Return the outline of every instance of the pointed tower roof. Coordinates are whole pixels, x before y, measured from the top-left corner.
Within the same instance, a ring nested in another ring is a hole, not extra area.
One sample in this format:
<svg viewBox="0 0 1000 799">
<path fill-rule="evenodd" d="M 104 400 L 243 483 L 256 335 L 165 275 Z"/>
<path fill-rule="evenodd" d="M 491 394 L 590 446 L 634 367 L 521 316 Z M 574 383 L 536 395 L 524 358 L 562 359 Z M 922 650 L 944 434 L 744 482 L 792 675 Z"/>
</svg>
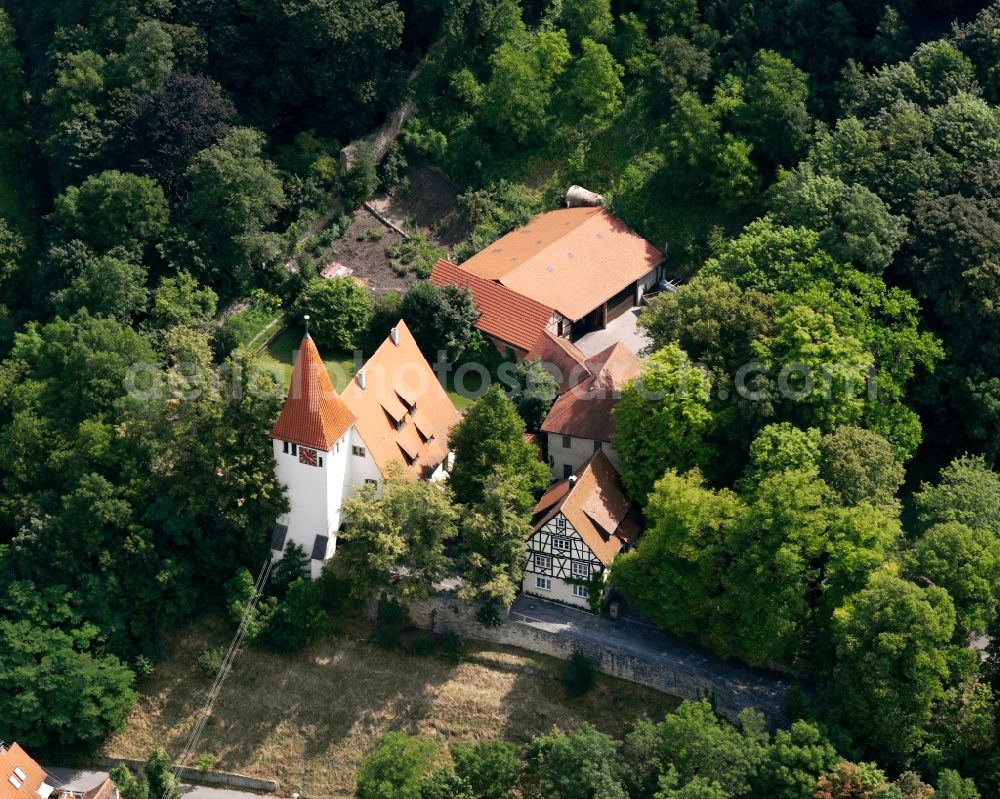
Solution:
<svg viewBox="0 0 1000 799">
<path fill-rule="evenodd" d="M 271 433 L 272 438 L 292 442 L 300 445 L 328 451 L 355 422 L 355 417 L 341 399 L 331 382 L 322 359 L 310 335 L 307 331 L 303 338 L 293 370 L 287 399 L 280 415 Z"/>
</svg>

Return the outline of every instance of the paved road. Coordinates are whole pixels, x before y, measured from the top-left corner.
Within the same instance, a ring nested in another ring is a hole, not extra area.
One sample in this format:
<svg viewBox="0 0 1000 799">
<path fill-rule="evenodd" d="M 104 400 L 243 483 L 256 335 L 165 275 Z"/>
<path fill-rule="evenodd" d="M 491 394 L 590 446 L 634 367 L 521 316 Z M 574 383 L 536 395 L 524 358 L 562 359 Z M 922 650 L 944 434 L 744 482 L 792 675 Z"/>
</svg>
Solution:
<svg viewBox="0 0 1000 799">
<path fill-rule="evenodd" d="M 98 786 L 108 777 L 108 772 L 43 766 L 47 774 L 54 779 L 52 781 L 58 789 L 77 791 L 86 791 Z M 260 799 L 261 795 L 253 793 L 233 790 L 191 785 L 182 785 L 182 794 L 189 799 Z"/>
<path fill-rule="evenodd" d="M 753 668 L 737 662 L 723 660 L 707 650 L 668 635 L 649 623 L 629 614 L 616 621 L 522 594 L 511 608 L 511 619 L 552 633 L 588 641 L 632 653 L 662 664 L 665 669 L 680 669 L 704 677 L 710 681 L 724 684 L 732 696 L 743 697 L 742 704 L 768 709 L 770 716 L 780 723 L 783 719 L 785 694 L 794 683 L 791 679 L 775 672 Z"/>
</svg>

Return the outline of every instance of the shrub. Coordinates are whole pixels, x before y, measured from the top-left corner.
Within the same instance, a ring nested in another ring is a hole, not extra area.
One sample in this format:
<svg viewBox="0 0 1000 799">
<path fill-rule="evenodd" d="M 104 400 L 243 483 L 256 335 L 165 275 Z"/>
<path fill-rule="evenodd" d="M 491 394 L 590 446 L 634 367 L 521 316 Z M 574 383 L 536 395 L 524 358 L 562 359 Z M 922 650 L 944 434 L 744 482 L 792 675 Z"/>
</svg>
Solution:
<svg viewBox="0 0 1000 799">
<path fill-rule="evenodd" d="M 445 630 L 440 636 L 438 643 L 439 652 L 444 659 L 454 664 L 458 664 L 461 660 L 462 656 L 462 642 L 460 636 L 452 630 Z"/>
<path fill-rule="evenodd" d="M 307 284 L 300 303 L 300 313 L 309 313 L 311 317 L 310 332 L 320 347 L 339 350 L 352 350 L 360 344 L 360 337 L 366 331 L 374 309 L 374 303 L 368 291 L 350 277 L 335 277 L 330 279 L 319 278 L 312 280 Z"/>
<path fill-rule="evenodd" d="M 386 248 L 385 253 L 387 258 L 393 261 L 392 268 L 400 275 L 413 271 L 420 277 L 425 278 L 429 277 L 438 259 L 446 257 L 447 253 L 444 249 L 430 242 L 422 234 L 414 234 L 410 239 Z"/>
<path fill-rule="evenodd" d="M 409 621 L 409 612 L 405 605 L 395 599 L 391 599 L 383 592 L 379 600 L 376 615 L 376 629 L 373 637 L 376 644 L 385 649 L 395 649 L 400 647 L 403 628 Z"/>
<path fill-rule="evenodd" d="M 576 648 L 561 670 L 560 681 L 569 696 L 580 697 L 592 690 L 596 683 L 596 670 L 591 660 L 580 650 Z"/>
<path fill-rule="evenodd" d="M 487 602 L 480 607 L 476 615 L 477 621 L 486 627 L 494 628 L 499 627 L 503 621 L 502 615 L 494 602 Z"/>
<path fill-rule="evenodd" d="M 227 611 L 231 622 L 235 627 L 239 627 L 254 597 L 255 589 L 255 582 L 251 573 L 245 568 L 241 568 L 224 586 Z M 248 643 L 254 643 L 259 639 L 275 610 L 277 602 L 273 596 L 259 602 L 247 627 L 245 636 Z"/>
<path fill-rule="evenodd" d="M 361 144 L 358 148 L 354 167 L 348 174 L 343 177 L 343 184 L 345 207 L 356 208 L 378 188 L 379 179 L 378 174 L 378 160 L 372 148 L 366 144 Z"/>
<path fill-rule="evenodd" d="M 287 652 L 300 650 L 320 636 L 326 627 L 326 616 L 322 608 L 322 600 L 319 587 L 313 582 L 304 578 L 297 578 L 290 586 L 271 617 L 261 637 L 264 643 L 271 649 L 281 652 Z"/>
<path fill-rule="evenodd" d="M 144 655 L 138 655 L 132 665 L 132 670 L 138 679 L 142 680 L 148 678 L 153 673 L 154 667 L 152 661 Z"/>
<path fill-rule="evenodd" d="M 199 673 L 207 679 L 214 679 L 223 665 L 226 650 L 222 647 L 215 647 L 217 648 L 206 649 L 200 652 L 196 660 L 196 668 Z"/>
<path fill-rule="evenodd" d="M 197 767 L 202 774 L 205 774 L 213 768 L 216 762 L 216 757 L 209 753 L 203 753 L 197 758 L 196 765 Z"/>
</svg>

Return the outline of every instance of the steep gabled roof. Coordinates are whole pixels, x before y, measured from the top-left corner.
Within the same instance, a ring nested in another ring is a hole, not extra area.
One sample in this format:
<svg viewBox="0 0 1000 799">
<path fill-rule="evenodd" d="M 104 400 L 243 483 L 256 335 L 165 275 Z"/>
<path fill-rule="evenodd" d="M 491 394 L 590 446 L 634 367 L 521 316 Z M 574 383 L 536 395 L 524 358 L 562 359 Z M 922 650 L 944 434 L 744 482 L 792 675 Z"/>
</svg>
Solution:
<svg viewBox="0 0 1000 799">
<path fill-rule="evenodd" d="M 451 427 L 459 421 L 460 416 L 432 369 L 420 351 L 414 337 L 401 319 L 395 328 L 395 342 L 391 334 L 380 346 L 355 377 L 343 393 L 343 401 L 355 419 L 354 425 L 383 476 L 389 475 L 393 461 L 399 462 L 407 471 L 425 477 L 444 461 L 448 454 L 448 435 Z"/>
<path fill-rule="evenodd" d="M 662 253 L 602 207 L 580 207 L 554 210 L 537 216 L 526 225 L 507 234 L 463 263 L 462 269 L 484 279 L 498 282 L 518 293 L 556 310 L 570 320 L 578 320 L 648 273 L 663 261 Z"/>
<path fill-rule="evenodd" d="M 322 359 L 308 331 L 304 336 L 294 364 L 288 396 L 277 422 L 271 432 L 271 437 L 305 446 L 328 451 L 354 423 L 354 416 L 338 395 L 331 382 Z"/>
<path fill-rule="evenodd" d="M 468 289 L 471 293 L 480 316 L 475 326 L 485 333 L 522 350 L 529 350 L 537 339 L 540 332 L 546 329 L 555 312 L 552 308 L 521 295 L 500 284 L 480 277 L 444 259 L 439 259 L 429 279 L 437 286 L 453 284 Z"/>
<path fill-rule="evenodd" d="M 642 526 L 638 510 L 625 496 L 617 471 L 602 451 L 598 450 L 584 465 L 574 478 L 561 481 L 547 490 L 536 506 L 533 519 L 533 528 L 535 532 L 561 512 L 601 563 L 608 566 L 624 545 L 632 543 Z"/>
<path fill-rule="evenodd" d="M 119 795 L 119 791 L 116 785 L 110 778 L 106 778 L 104 781 L 94 788 L 90 789 L 82 794 L 82 799 L 118 799 Z"/>
<path fill-rule="evenodd" d="M 0 799 L 47 799 L 52 790 L 46 783 L 46 774 L 39 764 L 30 757 L 16 742 L 7 747 L 0 746 Z"/>
<path fill-rule="evenodd" d="M 611 413 L 620 398 L 620 391 L 627 381 L 639 375 L 641 371 L 641 361 L 622 343 L 618 342 L 585 361 L 592 376 L 562 394 L 552 406 L 541 427 L 542 432 L 574 436 L 580 438 L 610 442 L 615 430 L 615 424 Z"/>
<path fill-rule="evenodd" d="M 556 336 L 544 329 L 529 352 L 525 355 L 524 360 L 528 361 L 537 358 L 546 366 L 559 383 L 559 393 L 561 394 L 592 376 L 585 355 L 567 339 Z"/>
</svg>

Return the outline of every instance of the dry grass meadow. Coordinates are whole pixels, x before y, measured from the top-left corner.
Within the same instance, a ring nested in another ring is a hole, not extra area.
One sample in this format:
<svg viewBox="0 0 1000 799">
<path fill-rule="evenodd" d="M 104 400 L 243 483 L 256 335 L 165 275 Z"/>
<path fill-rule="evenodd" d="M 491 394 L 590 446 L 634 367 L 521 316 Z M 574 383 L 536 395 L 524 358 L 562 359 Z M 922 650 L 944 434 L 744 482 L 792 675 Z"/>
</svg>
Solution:
<svg viewBox="0 0 1000 799">
<path fill-rule="evenodd" d="M 359 763 L 381 734 L 393 730 L 422 735 L 443 743 L 499 738 L 520 742 L 558 726 L 567 730 L 588 721 L 607 733 L 621 736 L 638 717 L 661 718 L 678 703 L 668 695 L 601 675 L 597 687 L 583 699 L 567 699 L 555 678 L 560 662 L 533 653 L 466 641 L 464 661 L 456 666 L 438 658 L 409 656 L 380 649 L 366 640 L 369 629 L 361 624 L 290 657 L 249 650 L 240 653 L 188 765 L 204 753 L 216 757 L 216 768 L 280 781 L 280 796 L 298 792 L 304 797 L 352 797 Z M 143 759 L 153 747 L 162 746 L 175 758 L 179 756 L 203 706 L 211 683 L 194 668 L 197 655 L 204 649 L 226 643 L 223 625 L 201 622 L 176 636 L 169 655 L 143 687 L 142 696 L 124 731 L 108 740 L 101 754 Z"/>
</svg>

